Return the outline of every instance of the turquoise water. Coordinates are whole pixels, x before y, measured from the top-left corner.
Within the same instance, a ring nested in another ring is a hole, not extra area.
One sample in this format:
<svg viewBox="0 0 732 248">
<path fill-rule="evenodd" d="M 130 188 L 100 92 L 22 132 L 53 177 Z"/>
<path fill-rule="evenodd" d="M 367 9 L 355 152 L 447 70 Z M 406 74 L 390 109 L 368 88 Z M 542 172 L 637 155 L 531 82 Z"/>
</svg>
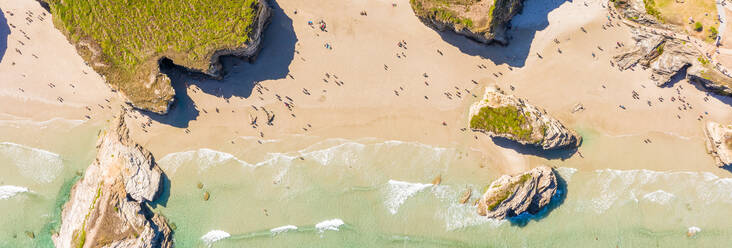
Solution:
<svg viewBox="0 0 732 248">
<path fill-rule="evenodd" d="M 481 155 L 463 147 L 437 147 L 411 142 L 370 139 L 353 140 L 333 139 L 313 142 L 309 139 L 293 138 L 274 142 L 302 143 L 301 148 L 282 153 L 249 152 L 245 149 L 229 153 L 207 148 L 156 155 L 157 161 L 169 177 L 162 199 L 156 203 L 155 210 L 164 214 L 175 226 L 176 247 L 588 247 L 716 247 L 730 242 L 732 226 L 725 218 L 732 204 L 732 179 L 720 177 L 708 172 L 590 169 L 563 166 L 566 162 L 550 161 L 566 184 L 548 209 L 535 216 L 525 215 L 510 221 L 496 221 L 478 216 L 472 204 L 459 205 L 458 200 L 466 189 L 473 189 L 472 203 L 478 197 L 482 188 L 498 176 Z M 0 146 L 0 162 L 8 172 L 0 175 L 1 185 L 25 186 L 29 190 L 0 200 L 0 247 L 50 247 L 50 232 L 57 224 L 58 204 L 66 197 L 70 185 L 93 159 L 97 128 L 91 124 L 64 131 L 81 138 L 72 145 L 19 144 L 20 140 Z M 51 173 L 24 173 L 22 168 L 60 163 L 62 168 Z M 608 138 L 601 135 L 591 135 L 583 147 L 590 155 L 595 141 Z M 690 228 L 702 229 L 694 237 L 686 237 Z M 429 184 L 438 175 L 442 175 L 442 185 Z M 25 235 L 24 231 L 33 231 L 37 238 L 32 240 Z M 203 200 L 203 191 L 211 192 L 209 201 Z M 196 188 L 199 182 L 203 183 L 203 189 Z"/>
</svg>

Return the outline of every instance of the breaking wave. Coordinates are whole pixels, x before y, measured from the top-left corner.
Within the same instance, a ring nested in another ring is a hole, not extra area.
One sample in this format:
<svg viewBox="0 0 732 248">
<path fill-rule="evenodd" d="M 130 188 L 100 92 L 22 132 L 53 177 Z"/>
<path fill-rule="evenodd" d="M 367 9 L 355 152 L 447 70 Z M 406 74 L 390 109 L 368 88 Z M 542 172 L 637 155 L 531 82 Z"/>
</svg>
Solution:
<svg viewBox="0 0 732 248">
<path fill-rule="evenodd" d="M 290 231 L 299 229 L 297 228 L 299 227 L 292 225 L 285 225 L 287 226 L 283 226 L 270 229 L 270 232 L 274 235 L 280 234 L 281 233 Z"/>
<path fill-rule="evenodd" d="M 39 183 L 47 183 L 51 182 L 60 174 L 63 169 L 63 161 L 60 155 L 48 151 L 9 142 L 2 142 L 0 145 L 0 159 L 5 158 L 17 167 L 21 175 L 25 177 L 30 178 Z"/>
<path fill-rule="evenodd" d="M 638 202 L 638 196 L 642 196 L 642 199 L 658 204 L 668 204 L 679 195 L 683 195 L 685 199 L 706 204 L 723 203 L 732 204 L 732 178 L 721 178 L 708 172 L 671 171 L 667 172 L 646 170 L 626 170 L 604 169 L 595 171 L 584 188 L 590 192 L 598 192 L 588 200 L 579 200 L 580 205 L 577 207 L 581 210 L 587 207 L 597 213 L 602 213 L 616 204 L 622 204 L 628 202 Z"/>
<path fill-rule="evenodd" d="M 413 183 L 405 182 L 394 180 L 389 180 L 387 187 L 387 193 L 386 199 L 384 203 L 388 211 L 392 214 L 396 214 L 400 206 L 409 198 L 415 194 L 423 190 L 428 187 L 432 186 L 432 184 Z"/>
<path fill-rule="evenodd" d="M 220 230 L 212 230 L 207 233 L 200 238 L 206 245 L 210 247 L 212 244 L 220 240 L 225 239 L 230 237 L 232 236 L 228 233 L 224 231 Z"/>
<path fill-rule="evenodd" d="M 668 203 L 675 198 L 675 195 L 662 190 L 658 190 L 653 192 L 645 194 L 643 197 L 643 199 L 663 205 L 664 205 Z"/>
<path fill-rule="evenodd" d="M 251 164 L 239 159 L 231 154 L 206 148 L 202 148 L 197 150 L 188 151 L 171 153 L 166 155 L 157 162 L 165 169 L 165 171 L 170 174 L 174 174 L 177 169 L 186 164 L 190 163 L 194 163 L 198 166 L 199 173 L 213 167 L 231 162 L 233 162 L 243 166 L 251 166 Z"/>
<path fill-rule="evenodd" d="M 329 230 L 332 231 L 339 231 L 339 227 L 345 224 L 344 223 L 341 219 L 331 219 L 329 220 L 322 221 L 316 224 L 315 227 L 318 232 L 322 233 Z"/>
<path fill-rule="evenodd" d="M 18 186 L 8 185 L 0 185 L 0 200 L 4 199 L 8 199 L 17 195 L 21 193 L 30 192 L 28 188 Z"/>
</svg>

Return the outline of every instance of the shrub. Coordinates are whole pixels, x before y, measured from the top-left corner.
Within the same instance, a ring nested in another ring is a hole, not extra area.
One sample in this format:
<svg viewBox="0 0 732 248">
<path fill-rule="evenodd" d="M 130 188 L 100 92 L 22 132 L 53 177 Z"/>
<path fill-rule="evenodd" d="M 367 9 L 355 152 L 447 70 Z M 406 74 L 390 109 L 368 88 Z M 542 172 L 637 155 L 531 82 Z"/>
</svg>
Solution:
<svg viewBox="0 0 732 248">
<path fill-rule="evenodd" d="M 710 38 L 712 39 L 716 39 L 718 35 L 718 30 L 714 27 L 713 26 L 708 29 L 710 34 L 709 35 Z"/>
<path fill-rule="evenodd" d="M 702 31 L 703 29 L 703 25 L 699 22 L 695 22 L 694 25 L 694 30 L 698 32 Z"/>
</svg>

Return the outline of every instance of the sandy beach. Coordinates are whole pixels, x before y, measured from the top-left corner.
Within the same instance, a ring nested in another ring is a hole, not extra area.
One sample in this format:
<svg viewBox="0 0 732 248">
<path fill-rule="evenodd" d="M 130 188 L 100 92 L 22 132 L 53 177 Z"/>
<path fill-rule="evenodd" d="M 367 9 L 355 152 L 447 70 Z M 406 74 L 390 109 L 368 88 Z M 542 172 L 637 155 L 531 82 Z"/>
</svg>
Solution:
<svg viewBox="0 0 732 248">
<path fill-rule="evenodd" d="M 206 147 L 220 147 L 235 154 L 259 146 L 257 140 L 286 140 L 290 137 L 333 138 L 357 139 L 361 138 L 412 141 L 438 146 L 459 146 L 484 156 L 490 166 L 504 172 L 516 172 L 551 161 L 496 145 L 486 135 L 460 130 L 467 126 L 467 107 L 481 96 L 485 85 L 495 85 L 546 109 L 554 116 L 573 127 L 597 132 L 610 151 L 644 157 L 679 146 L 691 151 L 655 159 L 672 161 L 691 156 L 705 163 L 653 163 L 656 170 L 699 170 L 719 172 L 704 153 L 702 123 L 708 120 L 723 122 L 732 119 L 729 98 L 710 96 L 685 80 L 666 88 L 657 88 L 649 78 L 650 73 L 642 70 L 620 71 L 610 65 L 610 58 L 617 53 L 616 42 L 631 44 L 628 28 L 614 18 L 608 27 L 607 13 L 601 1 L 528 3 L 523 13 L 514 19 L 511 44 L 506 47 L 481 45 L 451 33 L 441 33 L 424 26 L 412 13 L 407 1 L 396 2 L 396 8 L 386 1 L 354 2 L 322 1 L 278 1 L 263 49 L 253 65 L 233 59 L 226 60 L 228 75 L 221 81 L 177 76 L 185 90 L 169 116 L 151 118 L 139 113 L 134 114 L 138 123 L 133 131 L 137 139 L 157 155 Z M 0 64 L 0 72 L 8 79 L 0 87 L 2 105 L 11 106 L 2 112 L 6 120 L 28 119 L 38 121 L 60 118 L 72 120 L 108 120 L 121 101 L 75 53 L 74 49 L 43 15 L 44 11 L 33 2 L 5 1 L 1 7 L 12 27 L 8 40 L 8 48 Z M 605 163 L 596 168 L 647 168 L 647 164 Z M 582 164 L 595 159 L 574 154 L 568 162 Z M 327 33 L 306 23 L 320 21 L 327 22 Z M 684 99 L 694 109 L 678 110 L 684 103 L 670 101 L 672 97 Z M 262 107 L 275 114 L 273 125 L 269 126 Z M 572 114 L 574 106 L 581 103 L 586 110 Z M 33 11 L 32 24 L 25 21 L 26 11 Z M 286 97 L 292 98 L 293 110 L 288 110 Z M 646 151 L 637 153 L 624 151 L 628 147 Z M 249 125 L 255 115 L 258 121 L 256 129 Z M 632 90 L 639 92 L 640 100 L 632 99 Z M 643 144 L 648 137 L 656 143 Z M 407 42 L 403 48 L 396 45 L 401 41 Z M 364 9 L 368 16 L 358 15 Z M 44 67 L 44 73 L 34 73 Z"/>
<path fill-rule="evenodd" d="M 162 116 L 134 110 L 127 113 L 132 139 L 150 151 L 167 176 L 161 200 L 152 207 L 177 225 L 175 240 L 180 247 L 243 247 L 291 247 L 309 243 L 324 247 L 405 247 L 409 241 L 417 247 L 483 247 L 490 242 L 510 247 L 663 246 L 667 247 L 714 246 L 729 240 L 729 223 L 719 217 L 732 205 L 730 171 L 717 167 L 713 158 L 705 151 L 705 122 L 732 123 L 732 98 L 713 95 L 682 78 L 665 87 L 656 87 L 649 71 L 637 67 L 621 72 L 609 62 L 625 47 L 633 44 L 629 27 L 609 15 L 605 1 L 525 0 L 522 14 L 513 17 L 509 46 L 480 44 L 453 33 L 434 31 L 419 21 L 406 0 L 387 1 L 271 0 L 272 20 L 263 34 L 263 48 L 253 63 L 238 58 L 223 58 L 225 78 L 216 80 L 165 67 L 176 89 L 176 100 L 168 115 Z M 36 1 L 0 0 L 0 147 L 0 164 L 8 164 L 8 174 L 0 175 L 0 185 L 14 192 L 0 192 L 0 245 L 50 243 L 50 239 L 56 206 L 85 168 L 95 160 L 97 138 L 102 135 L 121 108 L 129 108 L 82 59 Z M 493 84 L 542 108 L 584 138 L 579 150 L 543 152 L 469 130 L 469 107 Z M 527 225 L 495 221 L 479 216 L 471 204 L 456 204 L 466 190 L 477 196 L 499 175 L 519 173 L 541 165 L 552 166 L 567 185 L 557 198 L 559 202 Z M 32 230 L 40 237 L 31 242 L 21 232 Z M 687 236 L 691 230 L 702 229 L 698 239 Z M 211 200 L 201 198 L 201 190 L 211 193 Z M 320 21 L 327 23 L 324 31 L 317 27 Z M 441 185 L 430 184 L 439 175 Z"/>
</svg>

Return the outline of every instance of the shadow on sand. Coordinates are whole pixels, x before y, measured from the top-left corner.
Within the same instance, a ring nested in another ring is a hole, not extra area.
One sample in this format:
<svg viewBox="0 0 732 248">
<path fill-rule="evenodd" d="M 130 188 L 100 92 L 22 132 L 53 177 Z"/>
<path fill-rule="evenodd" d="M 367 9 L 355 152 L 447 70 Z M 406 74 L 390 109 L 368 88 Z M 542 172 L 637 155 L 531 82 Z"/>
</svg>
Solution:
<svg viewBox="0 0 732 248">
<path fill-rule="evenodd" d="M 570 158 L 573 154 L 577 152 L 577 148 L 560 149 L 550 150 L 545 150 L 540 147 L 532 145 L 524 145 L 512 140 L 506 138 L 500 137 L 491 137 L 492 141 L 497 145 L 501 147 L 514 150 L 519 153 L 527 155 L 532 155 L 552 160 L 553 159 L 557 159 L 564 160 Z"/>
<path fill-rule="evenodd" d="M 507 64 L 513 67 L 523 67 L 528 56 L 531 44 L 537 31 L 545 29 L 548 25 L 548 13 L 555 9 L 565 2 L 571 2 L 571 0 L 526 0 L 521 13 L 512 18 L 511 27 L 508 31 L 509 39 L 509 45 L 505 46 L 493 45 L 488 45 L 474 41 L 461 35 L 451 32 L 438 32 L 443 40 L 459 49 L 463 53 L 473 56 L 479 56 L 492 61 L 496 64 Z"/>
<path fill-rule="evenodd" d="M 707 96 L 715 98 L 727 105 L 732 106 L 732 97 L 728 96 L 720 95 L 716 93 L 711 90 L 706 88 L 701 84 L 687 79 L 687 71 L 689 66 L 686 66 L 680 70 L 674 75 L 672 76 L 670 81 L 663 86 L 663 88 L 673 88 L 678 83 L 685 80 L 690 84 L 694 86 L 698 90 L 704 92 L 708 95 Z"/>
<path fill-rule="evenodd" d="M 8 24 L 6 17 L 5 19 L 5 14 L 1 8 L 0 10 L 0 61 L 2 61 L 8 46 L 8 37 L 10 33 L 10 28 Z"/>
<path fill-rule="evenodd" d="M 191 98 L 187 95 L 187 87 L 194 84 L 205 93 L 227 99 L 234 97 L 245 98 L 250 96 L 255 85 L 260 81 L 281 79 L 286 77 L 289 72 L 289 66 L 294 57 L 295 47 L 297 40 L 292 21 L 279 6 L 275 1 L 268 1 L 273 12 L 270 21 L 263 34 L 262 47 L 254 61 L 249 64 L 246 59 L 229 56 L 225 56 L 221 58 L 224 76 L 222 80 L 216 80 L 200 74 L 191 73 L 167 60 L 161 61 L 161 70 L 169 76 L 175 90 L 175 101 L 167 115 L 160 115 L 149 112 L 144 113 L 154 120 L 176 127 L 186 128 L 191 120 L 195 120 L 199 116 L 199 111 Z"/>
<path fill-rule="evenodd" d="M 554 169 L 552 169 L 557 179 L 557 192 L 552 198 L 548 205 L 546 206 L 536 214 L 523 213 L 517 216 L 508 219 L 511 225 L 522 227 L 526 226 L 529 222 L 534 221 L 538 221 L 545 218 L 550 213 L 564 202 L 566 198 L 568 193 L 566 180 L 564 180 L 558 172 Z"/>
</svg>

